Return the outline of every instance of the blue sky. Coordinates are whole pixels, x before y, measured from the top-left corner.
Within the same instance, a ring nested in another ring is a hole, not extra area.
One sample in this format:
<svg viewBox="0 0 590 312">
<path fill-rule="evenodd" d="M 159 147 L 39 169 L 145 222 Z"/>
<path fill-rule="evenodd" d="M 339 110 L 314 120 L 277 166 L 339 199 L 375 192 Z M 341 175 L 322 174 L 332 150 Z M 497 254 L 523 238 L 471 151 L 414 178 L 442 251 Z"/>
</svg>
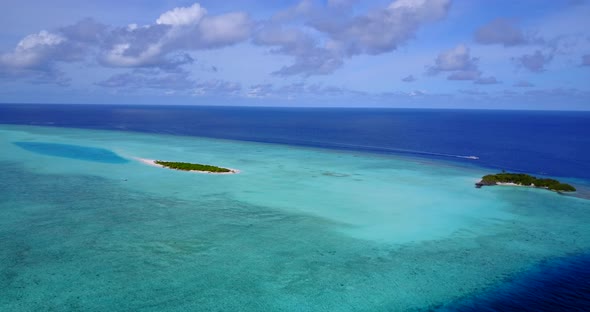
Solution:
<svg viewBox="0 0 590 312">
<path fill-rule="evenodd" d="M 520 0 L 473 1 L 429 0 L 364 1 L 344 0 L 312 1 L 165 1 L 4 0 L 0 14 L 0 103 L 154 104 L 205 105 L 383 107 L 590 110 L 590 3 L 586 1 Z"/>
</svg>

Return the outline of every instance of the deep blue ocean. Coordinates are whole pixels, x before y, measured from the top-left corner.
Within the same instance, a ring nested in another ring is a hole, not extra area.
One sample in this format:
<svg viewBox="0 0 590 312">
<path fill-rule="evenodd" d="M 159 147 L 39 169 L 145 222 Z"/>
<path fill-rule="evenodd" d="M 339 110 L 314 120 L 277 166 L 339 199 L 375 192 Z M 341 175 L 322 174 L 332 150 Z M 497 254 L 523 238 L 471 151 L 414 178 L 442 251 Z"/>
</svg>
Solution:
<svg viewBox="0 0 590 312">
<path fill-rule="evenodd" d="M 405 154 L 413 156 L 440 159 L 495 169 L 558 177 L 585 183 L 590 179 L 590 112 L 458 110 L 294 108 L 253 108 L 223 107 L 104 105 L 49 105 L 1 104 L 0 109 L 0 123 L 128 131 L 219 138 L 386 154 Z M 453 311 L 590 311 L 590 255 L 582 254 L 545 264 L 495 290 L 473 298 L 467 298 L 443 308 Z"/>
</svg>

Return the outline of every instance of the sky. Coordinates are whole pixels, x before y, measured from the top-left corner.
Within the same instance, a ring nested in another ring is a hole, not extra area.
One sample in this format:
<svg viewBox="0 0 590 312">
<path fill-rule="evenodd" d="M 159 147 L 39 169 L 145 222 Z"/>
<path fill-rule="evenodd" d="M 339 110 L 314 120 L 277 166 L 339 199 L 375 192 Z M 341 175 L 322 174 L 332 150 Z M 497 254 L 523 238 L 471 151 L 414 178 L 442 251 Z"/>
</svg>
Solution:
<svg viewBox="0 0 590 312">
<path fill-rule="evenodd" d="M 590 2 L 579 0 L 404 0 L 386 1 L 324 0 L 263 1 L 247 0 L 225 1 L 55 0 L 51 1 L 3 0 L 0 16 L 0 103 L 138 104 L 339 107 L 376 107 L 567 110 L 590 110 Z"/>
</svg>

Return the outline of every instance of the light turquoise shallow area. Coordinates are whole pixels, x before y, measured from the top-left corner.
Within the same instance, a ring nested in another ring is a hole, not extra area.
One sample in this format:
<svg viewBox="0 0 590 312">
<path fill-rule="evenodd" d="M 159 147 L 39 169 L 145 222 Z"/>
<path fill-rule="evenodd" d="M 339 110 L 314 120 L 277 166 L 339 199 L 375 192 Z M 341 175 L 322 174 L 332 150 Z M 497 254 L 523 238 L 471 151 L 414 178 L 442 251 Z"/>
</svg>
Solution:
<svg viewBox="0 0 590 312">
<path fill-rule="evenodd" d="M 0 126 L 0 311 L 48 311 L 53 310 L 122 311 L 386 311 L 430 309 L 485 290 L 546 259 L 590 250 L 590 201 L 535 189 L 504 187 L 473 188 L 473 183 L 488 171 L 475 167 L 463 167 L 438 161 L 188 137 L 162 136 L 123 132 L 14 126 Z M 36 142 L 106 149 L 130 161 L 123 163 L 92 162 L 19 149 L 13 142 Z M 141 158 L 202 163 L 242 170 L 238 175 L 216 175 L 177 171 L 148 166 L 135 159 Z"/>
</svg>

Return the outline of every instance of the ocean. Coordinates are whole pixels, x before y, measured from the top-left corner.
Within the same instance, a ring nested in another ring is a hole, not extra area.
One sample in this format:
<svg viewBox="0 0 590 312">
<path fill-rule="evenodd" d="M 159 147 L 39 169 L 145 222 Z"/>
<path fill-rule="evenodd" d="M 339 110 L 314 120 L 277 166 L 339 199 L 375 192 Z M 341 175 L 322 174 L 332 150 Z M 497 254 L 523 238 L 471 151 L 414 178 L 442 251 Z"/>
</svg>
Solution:
<svg viewBox="0 0 590 312">
<path fill-rule="evenodd" d="M 273 108 L 110 105 L 1 104 L 0 109 L 0 243 L 0 311 L 82 310 L 87 311 L 439 311 L 589 311 L 590 305 L 590 112 L 328 108 Z M 577 186 L 578 193 L 564 195 L 537 189 L 499 186 L 476 189 L 473 184 L 483 175 L 503 170 L 552 177 Z M 205 163 L 239 169 L 239 175 L 214 175 L 175 171 L 144 165 L 139 158 Z"/>
</svg>

